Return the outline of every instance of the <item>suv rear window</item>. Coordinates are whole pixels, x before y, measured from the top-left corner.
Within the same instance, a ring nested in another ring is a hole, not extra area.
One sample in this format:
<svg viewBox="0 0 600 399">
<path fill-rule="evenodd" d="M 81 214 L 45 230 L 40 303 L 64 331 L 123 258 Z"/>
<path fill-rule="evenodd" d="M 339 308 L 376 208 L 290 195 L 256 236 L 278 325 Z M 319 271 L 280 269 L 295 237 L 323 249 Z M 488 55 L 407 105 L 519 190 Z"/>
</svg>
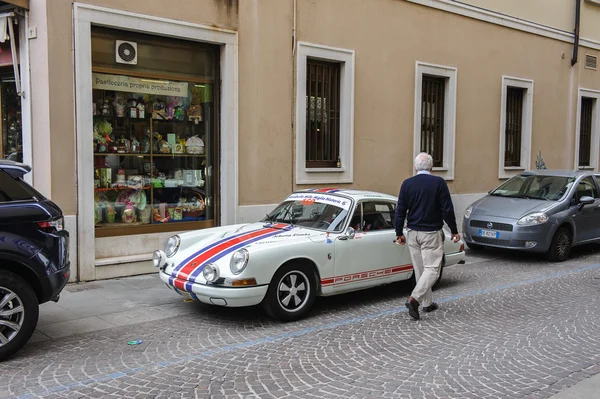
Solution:
<svg viewBox="0 0 600 399">
<path fill-rule="evenodd" d="M 25 201 L 34 199 L 36 196 L 36 192 L 23 181 L 20 179 L 15 179 L 0 169 L 0 203 L 4 202 L 19 201 Z"/>
</svg>

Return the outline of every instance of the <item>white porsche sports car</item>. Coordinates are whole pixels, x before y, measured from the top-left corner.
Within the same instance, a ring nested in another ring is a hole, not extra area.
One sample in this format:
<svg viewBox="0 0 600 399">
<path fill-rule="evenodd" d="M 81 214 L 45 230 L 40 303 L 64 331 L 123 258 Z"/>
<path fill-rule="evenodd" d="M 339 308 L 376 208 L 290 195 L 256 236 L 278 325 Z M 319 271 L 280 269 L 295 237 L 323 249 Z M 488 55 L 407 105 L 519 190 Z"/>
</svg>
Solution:
<svg viewBox="0 0 600 399">
<path fill-rule="evenodd" d="M 163 282 L 182 296 L 210 304 L 234 307 L 262 304 L 269 315 L 281 320 L 296 320 L 307 314 L 317 296 L 328 296 L 414 278 L 408 247 L 395 244 L 394 222 L 396 198 L 386 194 L 357 190 L 313 189 L 294 192 L 284 200 L 260 222 L 209 228 L 173 236 L 168 239 L 164 250 L 155 251 L 153 261 Z M 451 242 L 450 233 L 446 231 L 444 267 L 461 262 L 465 256 L 463 241 Z"/>
</svg>

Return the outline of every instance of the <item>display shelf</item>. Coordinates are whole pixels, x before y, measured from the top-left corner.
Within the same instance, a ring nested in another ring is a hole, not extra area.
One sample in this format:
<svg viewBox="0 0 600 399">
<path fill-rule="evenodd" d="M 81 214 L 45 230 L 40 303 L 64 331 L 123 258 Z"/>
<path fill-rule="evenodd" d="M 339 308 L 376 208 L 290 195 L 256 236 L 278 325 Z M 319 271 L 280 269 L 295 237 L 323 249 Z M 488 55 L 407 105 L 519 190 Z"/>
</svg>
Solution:
<svg viewBox="0 0 600 399">
<path fill-rule="evenodd" d="M 152 154 L 153 157 L 206 157 L 206 154 L 190 154 L 184 153 L 186 154 L 180 153 L 167 153 L 169 154 L 163 153 L 160 153 L 156 154 Z"/>
<path fill-rule="evenodd" d="M 94 120 L 95 119 L 101 119 L 120 120 L 125 121 L 125 120 L 133 122 L 147 122 L 153 119 L 149 117 L 139 118 L 134 118 L 127 116 L 104 115 L 93 115 Z"/>
<path fill-rule="evenodd" d="M 94 191 L 97 192 L 119 191 L 128 190 L 148 190 L 152 188 L 150 186 L 146 186 L 142 188 L 130 187 L 121 187 L 101 188 L 95 188 Z"/>
<path fill-rule="evenodd" d="M 151 222 L 133 222 L 129 223 L 123 222 L 116 222 L 110 223 L 106 222 L 102 222 L 95 225 L 96 229 L 107 228 L 118 228 L 128 226 L 126 227 L 133 226 L 144 226 L 151 225 Z"/>
<path fill-rule="evenodd" d="M 165 123 L 185 124 L 198 124 L 205 122 L 201 120 L 200 120 L 196 123 L 195 121 L 189 120 L 183 119 L 185 120 L 169 119 L 162 119 L 152 118 L 150 119 L 154 122 Z"/>
<path fill-rule="evenodd" d="M 94 153 L 94 156 L 107 156 L 111 155 L 126 156 L 145 157 L 149 157 L 152 155 L 149 153 L 118 153 L 108 152 L 105 152 L 101 153 Z"/>
</svg>

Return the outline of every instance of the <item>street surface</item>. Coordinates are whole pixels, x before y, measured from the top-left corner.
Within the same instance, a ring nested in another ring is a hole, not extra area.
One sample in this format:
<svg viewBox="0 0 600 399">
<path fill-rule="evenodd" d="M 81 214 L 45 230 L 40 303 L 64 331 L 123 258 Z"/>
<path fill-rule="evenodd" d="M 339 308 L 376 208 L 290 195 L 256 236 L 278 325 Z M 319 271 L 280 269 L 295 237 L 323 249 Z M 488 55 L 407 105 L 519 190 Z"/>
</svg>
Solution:
<svg viewBox="0 0 600 399">
<path fill-rule="evenodd" d="M 310 317 L 297 323 L 280 323 L 267 318 L 260 309 L 225 309 L 187 302 L 162 284 L 154 275 L 68 286 L 60 302 L 42 305 L 40 323 L 33 339 L 14 359 L 0 364 L 0 398 L 457 398 L 547 398 L 581 382 L 588 386 L 563 392 L 562 397 L 588 397 L 593 379 L 586 378 L 600 373 L 600 245 L 575 250 L 571 260 L 555 265 L 537 257 L 488 251 L 468 252 L 467 263 L 446 268 L 442 285 L 433 295 L 441 308 L 416 322 L 410 319 L 403 304 L 410 291 L 402 284 L 318 300 Z M 140 339 L 140 345 L 128 345 L 128 341 Z M 569 391 L 577 396 L 564 396 Z"/>
</svg>

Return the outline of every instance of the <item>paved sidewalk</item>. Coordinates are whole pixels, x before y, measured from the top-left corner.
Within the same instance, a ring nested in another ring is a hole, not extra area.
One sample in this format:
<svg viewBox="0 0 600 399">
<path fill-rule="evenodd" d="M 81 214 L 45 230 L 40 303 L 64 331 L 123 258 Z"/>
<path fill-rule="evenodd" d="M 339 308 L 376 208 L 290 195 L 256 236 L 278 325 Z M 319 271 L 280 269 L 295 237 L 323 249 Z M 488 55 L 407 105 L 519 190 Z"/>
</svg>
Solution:
<svg viewBox="0 0 600 399">
<path fill-rule="evenodd" d="M 62 292 L 58 303 L 50 302 L 42 305 L 37 329 L 29 343 L 37 342 L 60 338 L 117 327 L 129 325 L 172 317 L 194 311 L 192 306 L 181 306 L 182 298 L 175 295 L 168 295 L 169 291 L 159 279 L 157 274 L 112 280 L 108 280 L 79 284 L 69 284 Z"/>
<path fill-rule="evenodd" d="M 584 380 L 569 388 L 557 394 L 552 396 L 548 399 L 594 399 L 600 397 L 600 373 L 594 376 Z"/>
</svg>

